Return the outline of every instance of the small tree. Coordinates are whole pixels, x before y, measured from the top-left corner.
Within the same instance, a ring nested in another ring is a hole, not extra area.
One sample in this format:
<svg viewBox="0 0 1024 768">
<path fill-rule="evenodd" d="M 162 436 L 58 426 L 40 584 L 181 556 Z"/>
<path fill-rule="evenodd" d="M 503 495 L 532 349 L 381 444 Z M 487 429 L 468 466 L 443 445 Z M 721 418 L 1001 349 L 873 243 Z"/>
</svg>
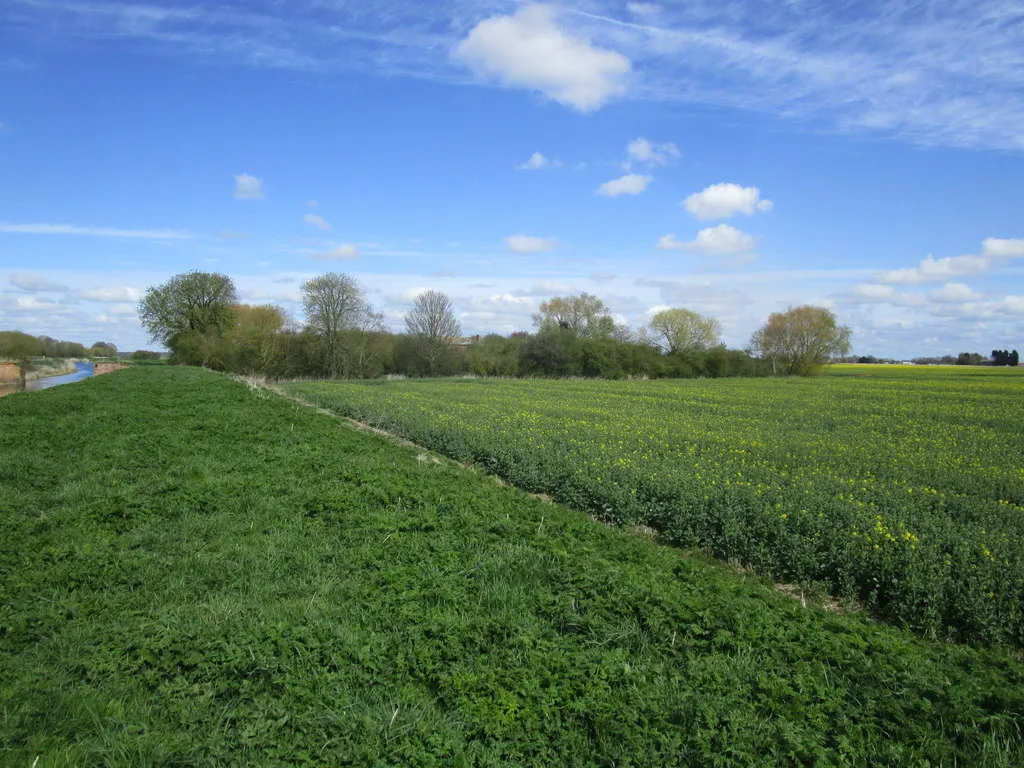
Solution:
<svg viewBox="0 0 1024 768">
<path fill-rule="evenodd" d="M 776 374 L 781 366 L 783 372 L 792 375 L 811 375 L 816 373 L 834 356 L 849 353 L 851 330 L 847 327 L 838 325 L 835 315 L 826 308 L 805 305 L 798 307 L 789 307 L 786 312 L 771 314 L 765 325 L 753 334 L 750 343 L 751 350 L 760 357 L 770 360 Z"/>
<path fill-rule="evenodd" d="M 370 335 L 383 329 L 382 317 L 367 303 L 363 289 L 355 279 L 345 273 L 327 273 L 301 284 L 302 302 L 308 328 L 320 338 L 325 353 L 327 372 L 331 377 L 361 375 L 367 366 L 370 355 Z"/>
<path fill-rule="evenodd" d="M 455 339 L 461 335 L 461 326 L 455 315 L 454 308 L 449 297 L 441 291 L 429 290 L 417 295 L 412 308 L 405 316 L 406 332 L 414 341 L 417 354 L 424 362 L 429 375 L 438 375 L 451 352 Z"/>
<path fill-rule="evenodd" d="M 650 329 L 656 336 L 659 345 L 668 353 L 687 355 L 697 352 L 704 352 L 718 345 L 721 332 L 721 325 L 717 319 L 703 316 L 690 310 L 679 308 L 662 310 L 654 315 L 649 325 Z"/>
<path fill-rule="evenodd" d="M 223 274 L 191 271 L 172 277 L 168 282 L 148 289 L 138 306 L 140 320 L 153 341 L 161 342 L 176 352 L 186 346 L 200 348 L 202 337 L 218 335 L 229 327 L 234 318 L 233 308 L 237 301 L 236 289 L 231 279 Z"/>
<path fill-rule="evenodd" d="M 557 329 L 567 330 L 581 338 L 607 338 L 615 332 L 615 323 L 608 308 L 600 298 L 584 292 L 577 296 L 555 297 L 541 304 L 539 308 L 540 312 L 533 316 L 534 324 L 542 331 Z"/>
</svg>

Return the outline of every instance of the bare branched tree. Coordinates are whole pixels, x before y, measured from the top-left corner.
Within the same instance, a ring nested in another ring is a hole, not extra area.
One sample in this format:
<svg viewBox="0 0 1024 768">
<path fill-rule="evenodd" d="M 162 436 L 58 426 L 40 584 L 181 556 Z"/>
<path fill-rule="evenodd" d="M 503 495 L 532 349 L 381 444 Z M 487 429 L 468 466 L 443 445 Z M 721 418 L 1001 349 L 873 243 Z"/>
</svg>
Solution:
<svg viewBox="0 0 1024 768">
<path fill-rule="evenodd" d="M 326 273 L 303 283 L 301 287 L 303 307 L 308 327 L 322 339 L 328 373 L 332 378 L 340 376 L 361 375 L 368 334 L 381 330 L 381 318 L 366 301 L 364 290 L 355 279 L 345 273 Z"/>
<path fill-rule="evenodd" d="M 416 340 L 417 351 L 427 365 L 428 372 L 433 375 L 439 372 L 441 363 L 450 352 L 455 339 L 462 335 L 461 326 L 455 314 L 451 299 L 441 291 L 429 290 L 418 295 L 411 310 L 405 317 L 405 321 L 407 333 Z"/>
</svg>

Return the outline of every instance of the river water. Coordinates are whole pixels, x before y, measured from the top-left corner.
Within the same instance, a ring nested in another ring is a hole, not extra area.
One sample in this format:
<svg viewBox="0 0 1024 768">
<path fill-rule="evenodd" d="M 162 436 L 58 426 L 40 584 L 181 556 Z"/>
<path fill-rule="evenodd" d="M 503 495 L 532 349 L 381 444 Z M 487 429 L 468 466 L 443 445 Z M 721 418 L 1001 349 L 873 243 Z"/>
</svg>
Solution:
<svg viewBox="0 0 1024 768">
<path fill-rule="evenodd" d="M 85 362 L 75 362 L 76 371 L 73 373 L 28 381 L 25 386 L 25 391 L 37 391 L 60 385 L 79 381 L 94 376 L 94 364 Z M 0 384 L 0 397 L 20 390 L 20 384 Z"/>
</svg>

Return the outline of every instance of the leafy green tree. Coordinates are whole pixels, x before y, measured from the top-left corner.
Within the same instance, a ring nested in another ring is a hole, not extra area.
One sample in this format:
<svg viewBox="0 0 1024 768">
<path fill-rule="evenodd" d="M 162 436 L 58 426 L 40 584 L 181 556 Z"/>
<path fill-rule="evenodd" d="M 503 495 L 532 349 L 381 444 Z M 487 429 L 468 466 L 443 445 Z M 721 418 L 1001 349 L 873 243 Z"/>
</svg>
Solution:
<svg viewBox="0 0 1024 768">
<path fill-rule="evenodd" d="M 138 304 L 139 319 L 153 340 L 163 343 L 176 352 L 186 347 L 191 350 L 201 348 L 201 337 L 220 335 L 234 320 L 233 308 L 237 301 L 237 294 L 233 281 L 224 274 L 190 271 L 173 277 L 164 284 L 149 288 Z"/>
<path fill-rule="evenodd" d="M 650 330 L 654 333 L 658 343 L 667 353 L 687 355 L 697 352 L 705 352 L 718 344 L 721 331 L 721 324 L 717 319 L 703 316 L 693 311 L 681 308 L 671 308 L 660 311 L 653 316 L 649 326 Z"/>
<path fill-rule="evenodd" d="M 851 332 L 848 327 L 838 325 L 835 315 L 829 309 L 808 305 L 788 308 L 785 312 L 771 314 L 765 325 L 753 334 L 750 343 L 751 350 L 759 356 L 771 362 L 774 374 L 780 371 L 790 375 L 812 375 L 819 372 L 831 357 L 849 353 Z"/>
<path fill-rule="evenodd" d="M 608 338 L 616 331 L 615 323 L 608 308 L 600 298 L 584 292 L 576 296 L 554 297 L 541 304 L 539 308 L 540 312 L 533 316 L 534 325 L 542 332 L 555 329 L 567 330 L 580 338 Z"/>
<path fill-rule="evenodd" d="M 44 342 L 38 338 L 19 331 L 0 332 L 0 359 L 5 358 L 12 361 L 18 365 L 22 385 L 31 366 L 29 358 L 42 356 L 44 349 Z"/>
<path fill-rule="evenodd" d="M 962 352 L 958 354 L 956 361 L 956 365 L 980 365 L 984 362 L 985 358 L 979 353 Z"/>
</svg>

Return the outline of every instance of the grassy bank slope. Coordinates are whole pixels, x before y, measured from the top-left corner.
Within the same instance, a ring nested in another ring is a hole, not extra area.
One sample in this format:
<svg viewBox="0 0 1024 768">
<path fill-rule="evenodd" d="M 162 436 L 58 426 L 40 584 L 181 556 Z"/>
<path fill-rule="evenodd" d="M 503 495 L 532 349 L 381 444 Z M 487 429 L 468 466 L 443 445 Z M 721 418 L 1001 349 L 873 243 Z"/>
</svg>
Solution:
<svg viewBox="0 0 1024 768">
<path fill-rule="evenodd" d="M 1024 675 L 1009 657 L 923 642 L 897 630 L 822 612 L 664 549 L 446 464 L 417 460 L 417 452 L 344 428 L 332 419 L 201 370 L 149 367 L 0 401 L 0 759 L 2 765 L 175 765 L 388 764 L 409 765 L 734 765 L 820 763 L 1020 765 Z"/>
<path fill-rule="evenodd" d="M 1024 376 L 1012 369 L 938 369 L 908 366 L 847 366 L 840 375 L 823 379 L 760 379 L 649 381 L 456 380 L 368 382 L 299 382 L 282 385 L 287 391 L 334 411 L 382 427 L 458 459 L 481 464 L 520 487 L 619 522 L 650 524 L 672 543 L 738 559 L 781 582 L 817 583 L 834 595 L 862 600 L 874 613 L 928 635 L 1024 647 Z"/>
</svg>

